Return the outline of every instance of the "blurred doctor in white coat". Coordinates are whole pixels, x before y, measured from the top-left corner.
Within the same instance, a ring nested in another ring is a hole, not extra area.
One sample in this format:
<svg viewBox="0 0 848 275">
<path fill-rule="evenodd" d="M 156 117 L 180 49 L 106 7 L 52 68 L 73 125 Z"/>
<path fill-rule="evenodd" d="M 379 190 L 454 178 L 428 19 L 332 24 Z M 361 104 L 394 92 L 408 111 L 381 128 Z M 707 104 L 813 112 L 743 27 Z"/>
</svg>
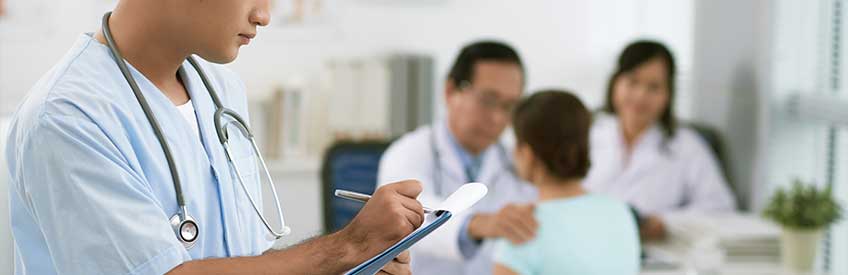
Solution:
<svg viewBox="0 0 848 275">
<path fill-rule="evenodd" d="M 422 183 L 423 192 L 418 199 L 425 205 L 437 205 L 460 186 L 470 182 L 481 182 L 489 187 L 489 194 L 470 210 L 456 216 L 447 224 L 412 248 L 412 269 L 414 274 L 491 274 L 492 239 L 505 238 L 517 244 L 532 240 L 538 226 L 532 214 L 534 206 L 530 202 L 536 199 L 537 192 L 531 185 L 522 183 L 513 172 L 511 154 L 500 139 L 511 118 L 511 112 L 523 93 L 524 71 L 519 55 L 511 47 L 499 42 L 484 41 L 467 45 L 460 53 L 450 71 L 445 88 L 447 115 L 445 119 L 407 134 L 391 145 L 381 160 L 378 179 L 380 185 L 400 179 L 417 179 Z"/>
<path fill-rule="evenodd" d="M 675 66 L 673 56 L 665 46 L 655 41 L 637 41 L 627 46 L 619 58 L 616 70 L 609 82 L 604 112 L 597 115 L 591 133 L 591 154 L 592 167 L 584 183 L 589 191 L 607 194 L 627 202 L 637 212 L 642 239 L 650 240 L 663 239 L 666 235 L 666 219 L 668 215 L 685 211 L 704 213 L 728 212 L 735 210 L 735 200 L 714 156 L 708 146 L 697 133 L 690 129 L 677 126 L 673 112 Z"/>
</svg>

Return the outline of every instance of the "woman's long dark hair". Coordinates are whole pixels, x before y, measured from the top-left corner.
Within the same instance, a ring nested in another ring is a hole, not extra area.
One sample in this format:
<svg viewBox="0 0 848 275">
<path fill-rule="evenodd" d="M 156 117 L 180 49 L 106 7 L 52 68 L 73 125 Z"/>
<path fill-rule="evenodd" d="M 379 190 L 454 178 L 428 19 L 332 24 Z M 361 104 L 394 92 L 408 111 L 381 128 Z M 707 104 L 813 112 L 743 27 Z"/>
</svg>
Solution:
<svg viewBox="0 0 848 275">
<path fill-rule="evenodd" d="M 615 82 L 622 74 L 630 72 L 647 62 L 656 58 L 662 59 L 665 63 L 668 72 L 667 79 L 667 84 L 669 95 L 669 99 L 665 108 L 659 120 L 666 141 L 675 135 L 677 128 L 677 122 L 674 115 L 673 106 L 675 95 L 675 84 L 676 68 L 674 58 L 670 50 L 665 46 L 659 42 L 646 40 L 641 40 L 629 44 L 623 51 L 619 57 L 615 71 L 608 81 L 605 105 L 602 110 L 611 114 L 616 114 L 616 110 L 613 102 L 613 95 Z"/>
</svg>

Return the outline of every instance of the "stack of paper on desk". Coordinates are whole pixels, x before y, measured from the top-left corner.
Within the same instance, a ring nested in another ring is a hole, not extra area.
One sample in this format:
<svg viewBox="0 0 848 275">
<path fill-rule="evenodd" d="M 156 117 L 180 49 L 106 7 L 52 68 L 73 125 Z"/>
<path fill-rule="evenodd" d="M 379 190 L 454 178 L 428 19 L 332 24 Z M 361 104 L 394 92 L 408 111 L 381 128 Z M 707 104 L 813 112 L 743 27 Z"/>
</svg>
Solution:
<svg viewBox="0 0 848 275">
<path fill-rule="evenodd" d="M 780 231 L 779 227 L 757 216 L 737 214 L 716 215 L 697 215 L 689 214 L 676 216 L 667 219 L 668 228 L 671 236 L 669 247 L 680 252 L 704 249 L 716 248 L 723 252 L 725 263 L 745 262 L 776 263 L 780 261 Z"/>
</svg>

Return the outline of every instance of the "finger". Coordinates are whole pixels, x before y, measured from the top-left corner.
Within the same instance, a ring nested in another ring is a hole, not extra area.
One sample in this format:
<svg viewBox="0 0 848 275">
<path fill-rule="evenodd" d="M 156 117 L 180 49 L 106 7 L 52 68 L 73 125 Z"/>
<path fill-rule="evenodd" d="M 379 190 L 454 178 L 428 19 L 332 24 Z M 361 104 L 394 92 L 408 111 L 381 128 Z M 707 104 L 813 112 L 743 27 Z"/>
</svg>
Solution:
<svg viewBox="0 0 848 275">
<path fill-rule="evenodd" d="M 409 265 L 407 264 L 402 264 L 398 262 L 394 261 L 393 261 L 391 262 L 390 262 L 381 269 L 381 273 L 379 274 L 390 274 L 394 275 L 409 274 Z"/>
<path fill-rule="evenodd" d="M 420 183 L 416 180 L 409 180 L 390 184 L 384 187 L 389 188 L 397 193 L 410 198 L 417 198 L 422 191 L 422 187 Z"/>
<path fill-rule="evenodd" d="M 515 223 L 510 226 L 512 232 L 515 232 L 517 241 L 521 243 L 531 240 L 535 237 L 535 231 L 529 230 L 528 230 L 522 226 L 521 226 L 517 223 Z"/>
<path fill-rule="evenodd" d="M 506 225 L 508 226 L 503 226 L 501 229 L 503 233 L 505 238 L 509 240 L 512 243 L 516 245 L 521 244 L 524 242 L 525 238 L 522 237 L 520 232 L 513 227 Z"/>
<path fill-rule="evenodd" d="M 387 237 L 393 240 L 397 240 L 406 236 L 417 228 L 422 224 L 424 220 L 423 216 L 416 213 L 401 206 L 393 206 L 398 209 L 391 211 L 396 215 L 396 220 L 394 221 L 396 225 L 395 229 L 397 229 L 393 235 Z"/>
<path fill-rule="evenodd" d="M 406 208 L 412 211 L 420 213 L 422 215 L 424 215 L 423 204 L 419 201 L 417 199 L 409 198 L 401 196 L 398 196 L 398 201 Z"/>
<path fill-rule="evenodd" d="M 407 222 L 412 226 L 412 230 L 416 229 L 417 228 L 423 224 L 424 220 L 424 218 L 423 213 L 416 212 L 408 209 L 404 209 L 403 213 L 406 218 Z"/>
<path fill-rule="evenodd" d="M 394 260 L 395 261 L 402 264 L 409 264 L 411 261 L 410 251 L 405 251 L 404 252 L 398 255 Z"/>
<path fill-rule="evenodd" d="M 527 221 L 530 221 L 533 226 L 538 226 L 538 225 L 535 218 L 535 204 L 528 204 L 523 207 L 521 207 L 520 212 L 522 217 L 527 217 Z"/>
<path fill-rule="evenodd" d="M 534 212 L 528 208 L 524 208 L 522 209 L 517 209 L 515 211 L 508 213 L 512 219 L 520 223 L 525 227 L 535 232 L 538 227 L 538 224 L 535 218 Z"/>
<path fill-rule="evenodd" d="M 532 237 L 535 233 L 538 227 L 538 225 L 534 218 L 532 214 L 528 214 L 522 213 L 524 211 L 509 211 L 505 213 L 505 221 L 508 225 L 513 227 L 520 231 L 523 235 L 528 235 Z"/>
<path fill-rule="evenodd" d="M 523 205 L 519 205 L 513 209 L 516 210 L 518 212 L 525 214 L 529 214 L 531 215 L 535 213 L 535 204 L 525 204 Z"/>
</svg>

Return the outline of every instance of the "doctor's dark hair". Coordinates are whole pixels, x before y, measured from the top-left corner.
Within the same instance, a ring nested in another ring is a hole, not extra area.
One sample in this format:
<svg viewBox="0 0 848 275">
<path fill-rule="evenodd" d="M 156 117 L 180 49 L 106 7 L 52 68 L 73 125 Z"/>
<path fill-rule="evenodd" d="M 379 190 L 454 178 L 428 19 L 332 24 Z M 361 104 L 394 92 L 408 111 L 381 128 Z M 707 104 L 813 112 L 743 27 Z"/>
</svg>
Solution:
<svg viewBox="0 0 848 275">
<path fill-rule="evenodd" d="M 570 92 L 558 90 L 547 90 L 537 92 L 520 102 L 513 113 L 513 125 L 516 138 L 519 144 L 524 144 L 528 145 L 536 157 L 543 162 L 550 174 L 564 180 L 582 178 L 586 176 L 590 167 L 589 148 L 589 133 L 592 120 L 592 115 L 580 100 Z"/>
<path fill-rule="evenodd" d="M 474 72 L 474 67 L 478 62 L 487 61 L 503 62 L 518 65 L 522 73 L 522 83 L 526 82 L 525 78 L 524 66 L 518 53 L 511 47 L 503 42 L 493 41 L 478 41 L 464 47 L 460 52 L 452 66 L 449 72 L 448 77 L 455 87 L 460 87 L 471 83 Z"/>
<path fill-rule="evenodd" d="M 647 40 L 639 40 L 628 45 L 623 51 L 618 59 L 616 69 L 608 81 L 605 104 L 602 108 L 603 111 L 612 114 L 617 114 L 613 101 L 614 86 L 617 79 L 623 74 L 631 72 L 640 66 L 656 58 L 660 58 L 665 63 L 667 71 L 667 84 L 669 95 L 669 99 L 667 104 L 659 119 L 659 123 L 665 136 L 666 141 L 675 135 L 677 128 L 677 122 L 674 114 L 673 105 L 676 87 L 675 83 L 676 71 L 675 61 L 673 55 L 669 49 L 659 42 Z"/>
</svg>

